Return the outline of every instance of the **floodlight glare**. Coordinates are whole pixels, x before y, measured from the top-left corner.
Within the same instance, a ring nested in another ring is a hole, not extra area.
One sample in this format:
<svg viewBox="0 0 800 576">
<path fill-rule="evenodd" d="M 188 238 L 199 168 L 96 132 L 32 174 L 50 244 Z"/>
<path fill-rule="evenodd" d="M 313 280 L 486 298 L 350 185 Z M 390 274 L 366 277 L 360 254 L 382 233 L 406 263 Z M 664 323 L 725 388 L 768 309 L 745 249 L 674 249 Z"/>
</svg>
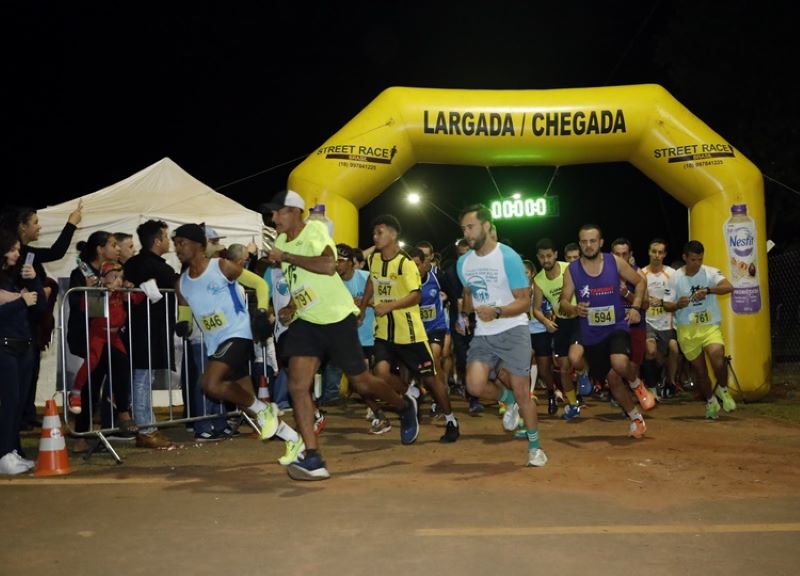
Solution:
<svg viewBox="0 0 800 576">
<path fill-rule="evenodd" d="M 414 192 L 407 194 L 407 199 L 409 203 L 413 204 L 417 204 L 420 202 L 421 198 L 419 194 Z"/>
</svg>

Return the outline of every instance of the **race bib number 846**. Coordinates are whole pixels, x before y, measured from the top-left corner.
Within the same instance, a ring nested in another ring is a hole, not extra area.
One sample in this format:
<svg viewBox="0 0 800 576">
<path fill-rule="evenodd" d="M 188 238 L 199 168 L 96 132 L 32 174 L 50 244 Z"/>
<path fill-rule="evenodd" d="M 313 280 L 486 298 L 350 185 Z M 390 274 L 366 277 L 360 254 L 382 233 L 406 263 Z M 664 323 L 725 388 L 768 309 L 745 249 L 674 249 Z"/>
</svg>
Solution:
<svg viewBox="0 0 800 576">
<path fill-rule="evenodd" d="M 220 311 L 216 311 L 201 318 L 201 324 L 206 332 L 211 332 L 221 328 L 227 325 L 227 321 L 225 315 Z"/>
</svg>

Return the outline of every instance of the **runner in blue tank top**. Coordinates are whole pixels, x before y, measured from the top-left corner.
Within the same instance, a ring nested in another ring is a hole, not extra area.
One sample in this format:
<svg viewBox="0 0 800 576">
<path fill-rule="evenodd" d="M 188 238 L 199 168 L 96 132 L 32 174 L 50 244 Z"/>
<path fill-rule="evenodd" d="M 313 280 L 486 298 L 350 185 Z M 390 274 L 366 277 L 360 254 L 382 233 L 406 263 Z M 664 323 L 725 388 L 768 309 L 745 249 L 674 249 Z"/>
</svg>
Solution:
<svg viewBox="0 0 800 576">
<path fill-rule="evenodd" d="M 630 361 L 629 323 L 638 323 L 641 319 L 641 306 L 645 291 L 644 279 L 632 269 L 628 263 L 609 253 L 602 253 L 603 240 L 600 228 L 592 224 L 586 224 L 578 232 L 581 257 L 570 264 L 565 273 L 559 308 L 567 314 L 579 315 L 581 342 L 591 375 L 599 381 L 607 381 L 611 393 L 628 415 L 631 421 L 629 435 L 640 439 L 645 433 L 646 427 L 638 407 L 634 403 L 624 381 L 627 381 L 632 390 L 642 386 Z M 619 289 L 621 279 L 633 285 L 635 296 L 631 307 L 626 315 Z M 574 294 L 577 304 L 570 303 Z"/>
<path fill-rule="evenodd" d="M 253 334 L 241 284 L 256 290 L 258 307 L 252 324 L 259 340 L 267 339 L 269 332 L 266 310 L 270 298 L 265 280 L 227 259 L 206 257 L 205 250 L 207 242 L 204 229 L 198 224 L 184 224 L 175 230 L 173 240 L 177 257 L 185 268 L 175 286 L 179 305 L 178 320 L 175 331 L 178 336 L 187 337 L 195 325 L 201 330 L 207 346 L 209 357 L 202 379 L 203 392 L 213 398 L 233 403 L 247 410 L 256 417 L 262 440 L 276 435 L 286 441 L 286 452 L 278 462 L 287 467 L 302 453 L 305 447 L 297 432 L 279 419 L 277 405 L 270 403 L 264 403 L 255 396 L 248 365 L 254 353 Z"/>
</svg>

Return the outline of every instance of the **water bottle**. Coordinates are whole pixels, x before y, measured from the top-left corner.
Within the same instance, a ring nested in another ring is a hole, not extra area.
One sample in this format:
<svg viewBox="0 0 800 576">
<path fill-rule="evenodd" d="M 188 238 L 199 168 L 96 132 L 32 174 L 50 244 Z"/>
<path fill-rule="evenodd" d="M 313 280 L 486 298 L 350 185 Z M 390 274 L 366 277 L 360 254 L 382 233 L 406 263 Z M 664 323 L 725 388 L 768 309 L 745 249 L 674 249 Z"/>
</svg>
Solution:
<svg viewBox="0 0 800 576">
<path fill-rule="evenodd" d="M 325 204 L 315 204 L 309 211 L 309 216 L 307 217 L 307 221 L 312 220 L 316 220 L 325 223 L 329 231 L 329 235 L 333 238 L 334 228 L 333 221 L 328 218 L 325 214 Z"/>
<path fill-rule="evenodd" d="M 747 214 L 747 204 L 733 204 L 731 208 L 731 215 L 725 224 L 725 236 L 731 272 L 730 281 L 733 286 L 731 302 L 734 313 L 741 314 L 750 314 L 758 312 L 761 308 L 761 299 L 758 272 L 755 223 Z"/>
<path fill-rule="evenodd" d="M 76 257 L 76 262 L 78 267 L 84 276 L 87 280 L 90 278 L 95 277 L 96 275 L 92 268 L 79 257 Z"/>
</svg>

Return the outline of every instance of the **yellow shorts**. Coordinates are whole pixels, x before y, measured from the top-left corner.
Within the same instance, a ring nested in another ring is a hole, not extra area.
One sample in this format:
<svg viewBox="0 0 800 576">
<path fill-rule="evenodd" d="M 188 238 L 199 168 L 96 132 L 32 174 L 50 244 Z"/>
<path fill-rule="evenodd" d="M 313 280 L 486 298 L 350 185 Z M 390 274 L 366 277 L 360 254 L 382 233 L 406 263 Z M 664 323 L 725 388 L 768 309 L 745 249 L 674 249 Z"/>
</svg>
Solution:
<svg viewBox="0 0 800 576">
<path fill-rule="evenodd" d="M 712 344 L 717 344 L 724 345 L 723 337 L 719 325 L 715 324 L 709 325 L 679 325 L 677 328 L 677 339 L 681 350 L 687 359 L 691 362 L 702 354 L 705 347 Z"/>
</svg>

